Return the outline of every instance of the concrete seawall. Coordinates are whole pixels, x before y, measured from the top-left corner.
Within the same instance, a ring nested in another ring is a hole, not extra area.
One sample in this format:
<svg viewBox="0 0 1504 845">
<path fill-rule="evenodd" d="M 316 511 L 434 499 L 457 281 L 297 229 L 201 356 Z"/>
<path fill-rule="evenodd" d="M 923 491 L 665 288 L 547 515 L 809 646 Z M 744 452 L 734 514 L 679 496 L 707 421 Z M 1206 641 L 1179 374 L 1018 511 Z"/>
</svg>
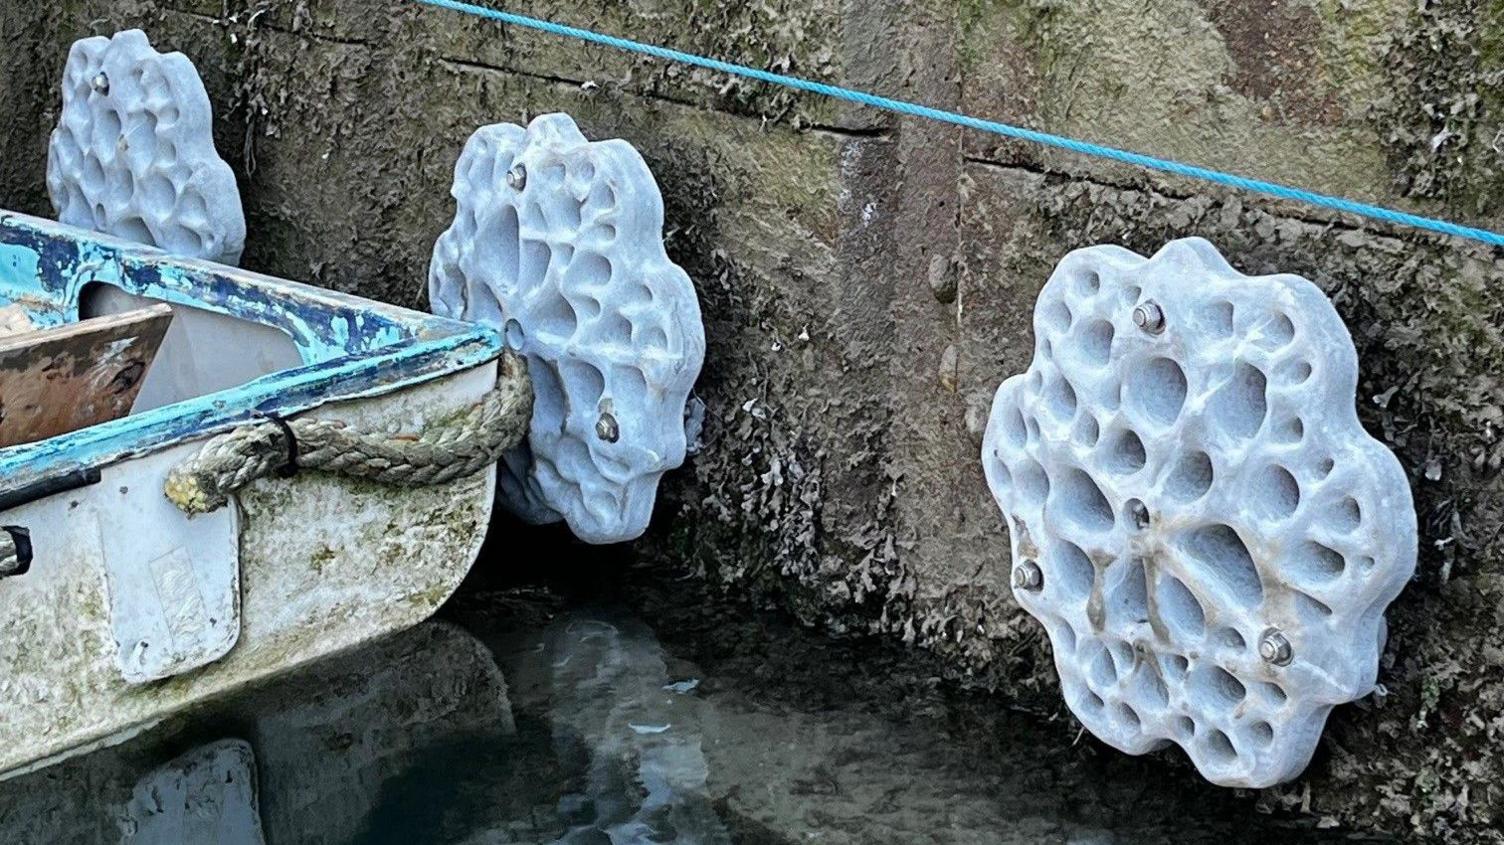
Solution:
<svg viewBox="0 0 1504 845">
<path fill-rule="evenodd" d="M 1259 803 L 1332 817 L 1360 829 L 1493 842 L 1504 819 L 1504 545 L 1504 430 L 1504 264 L 1498 251 L 909 120 L 512 29 L 400 0 L 16 0 L 0 11 L 1 207 L 46 215 L 45 144 L 58 109 L 57 80 L 73 39 L 135 26 L 198 63 L 217 111 L 217 147 L 238 173 L 249 223 L 245 267 L 422 308 L 429 251 L 454 214 L 448 186 L 463 140 L 480 125 L 567 110 L 591 137 L 625 137 L 644 153 L 666 195 L 670 253 L 696 280 L 707 323 L 704 449 L 670 479 L 644 555 L 688 561 L 725 590 L 778 598 L 805 620 L 836 633 L 874 633 L 938 652 L 956 679 L 997 690 L 1000 703 L 1063 714 L 1043 632 L 1010 598 L 1008 540 L 977 461 L 982 420 L 996 384 L 1029 364 L 1032 301 L 1058 259 L 1075 247 L 1114 242 L 1148 255 L 1174 237 L 1206 236 L 1244 273 L 1299 272 L 1330 294 L 1359 347 L 1359 416 L 1404 462 L 1420 514 L 1422 552 L 1416 579 L 1390 610 L 1390 640 L 1379 678 L 1387 695 L 1337 709 L 1313 765 L 1299 782 L 1259 794 Z M 1417 8 L 1413 0 L 1172 0 L 1163 3 L 952 0 L 720 4 L 703 0 L 572 0 L 507 7 L 705 54 L 1487 227 L 1504 227 L 1503 15 L 1477 8 Z M 1077 728 L 1066 718 L 1042 743 L 1070 742 Z"/>
</svg>

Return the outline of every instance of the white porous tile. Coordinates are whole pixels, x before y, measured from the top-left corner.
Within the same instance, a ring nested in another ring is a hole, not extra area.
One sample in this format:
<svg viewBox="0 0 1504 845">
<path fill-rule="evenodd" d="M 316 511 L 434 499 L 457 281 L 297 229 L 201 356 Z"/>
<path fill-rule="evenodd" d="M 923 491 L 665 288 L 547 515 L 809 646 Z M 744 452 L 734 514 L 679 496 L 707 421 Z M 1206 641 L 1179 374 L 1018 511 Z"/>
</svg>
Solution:
<svg viewBox="0 0 1504 845">
<path fill-rule="evenodd" d="M 453 192 L 459 206 L 454 224 L 437 242 L 428 279 L 432 309 L 442 315 L 494 324 L 528 360 L 536 402 L 528 443 L 507 456 L 501 471 L 501 501 L 529 522 L 565 521 L 586 542 L 607 543 L 634 539 L 647 528 L 661 475 L 685 461 L 685 404 L 703 363 L 705 343 L 698 301 L 690 278 L 664 253 L 662 197 L 646 164 L 631 145 L 621 140 L 588 142 L 568 115 L 539 116 L 527 128 L 503 123 L 483 128 L 471 138 L 457 164 Z"/>
<path fill-rule="evenodd" d="M 1133 755 L 1178 743 L 1208 780 L 1221 785 L 1258 788 L 1295 778 L 1309 762 L 1331 708 L 1372 691 L 1385 635 L 1383 612 L 1413 573 L 1417 549 L 1416 519 L 1407 479 L 1395 456 L 1362 429 L 1355 412 L 1357 361 L 1352 339 L 1332 305 L 1314 284 L 1293 275 L 1247 277 L 1232 269 L 1210 243 L 1191 238 L 1171 243 L 1150 260 L 1111 245 L 1080 250 L 1065 257 L 1040 294 L 1034 315 L 1035 357 L 1026 373 L 1008 379 L 996 394 L 982 448 L 986 479 L 1011 531 L 1014 596 L 1048 631 L 1065 700 L 1083 724 L 1106 743 Z"/>
<path fill-rule="evenodd" d="M 93 37 L 75 42 L 63 74 L 61 118 L 50 139 L 47 174 L 49 192 L 60 222 L 158 247 L 176 255 L 232 264 L 238 262 L 245 242 L 245 222 L 234 174 L 215 151 L 212 136 L 212 111 L 209 98 L 192 62 L 180 53 L 158 54 L 140 30 L 129 30 L 109 38 Z"/>
</svg>

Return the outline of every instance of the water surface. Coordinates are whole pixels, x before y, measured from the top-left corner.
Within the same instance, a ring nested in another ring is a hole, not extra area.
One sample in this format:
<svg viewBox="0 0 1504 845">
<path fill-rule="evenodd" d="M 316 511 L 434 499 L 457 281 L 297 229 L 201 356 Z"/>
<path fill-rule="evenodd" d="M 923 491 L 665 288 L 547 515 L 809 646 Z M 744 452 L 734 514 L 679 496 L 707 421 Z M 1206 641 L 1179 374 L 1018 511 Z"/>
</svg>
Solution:
<svg viewBox="0 0 1504 845">
<path fill-rule="evenodd" d="M 609 592 L 627 599 L 567 598 L 543 588 L 469 586 L 440 619 L 161 727 L 140 739 L 0 785 L 1 842 L 776 843 L 1209 843 L 1350 841 L 1347 836 L 1258 814 L 1250 797 L 1200 784 L 1172 760 L 1126 758 L 1059 724 L 1001 710 L 995 700 L 941 683 L 924 659 L 893 646 L 830 642 L 770 612 L 714 604 L 692 582 L 667 580 Z"/>
</svg>

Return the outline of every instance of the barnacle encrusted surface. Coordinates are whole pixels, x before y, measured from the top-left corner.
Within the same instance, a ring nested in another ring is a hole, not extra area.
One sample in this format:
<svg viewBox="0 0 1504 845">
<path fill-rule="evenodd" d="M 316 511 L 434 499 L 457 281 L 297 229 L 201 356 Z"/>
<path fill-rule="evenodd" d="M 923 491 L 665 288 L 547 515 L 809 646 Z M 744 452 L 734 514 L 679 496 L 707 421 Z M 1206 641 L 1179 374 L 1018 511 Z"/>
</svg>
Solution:
<svg viewBox="0 0 1504 845">
<path fill-rule="evenodd" d="M 234 175 L 213 147 L 211 102 L 192 62 L 180 53 L 158 54 L 140 30 L 129 30 L 111 37 L 91 37 L 74 43 L 63 74 L 61 118 L 50 140 L 47 174 L 48 190 L 61 222 L 156 246 L 176 255 L 233 264 L 239 261 L 245 242 L 245 221 Z"/>
<path fill-rule="evenodd" d="M 1349 334 L 1327 298 L 1310 281 L 1291 275 L 1247 277 L 1232 269 L 1210 243 L 1191 238 L 1171 243 L 1150 260 L 1112 245 L 1079 250 L 1065 257 L 1041 293 L 1034 313 L 1035 357 L 1027 372 L 1007 380 L 996 393 L 982 450 L 986 479 L 1010 527 L 1017 599 L 1048 630 L 1065 699 L 1082 724 L 1107 743 L 1134 755 L 1177 742 L 1207 779 L 1222 785 L 1260 787 L 1291 779 L 1308 764 L 1331 708 L 1372 690 L 1385 634 L 1383 613 L 1413 572 L 1417 550 L 1416 519 L 1405 474 L 1395 457 L 1362 429 L 1355 412 L 1356 354 Z"/>
<path fill-rule="evenodd" d="M 705 345 L 698 301 L 691 280 L 664 252 L 662 199 L 648 166 L 631 146 L 620 139 L 589 143 L 566 114 L 537 117 L 527 129 L 505 123 L 482 128 L 471 138 L 459 160 L 452 193 L 459 205 L 454 225 L 439 238 L 430 269 L 430 298 L 436 313 L 494 324 L 528 359 L 537 401 L 527 446 L 506 456 L 500 483 L 504 505 L 534 522 L 563 518 L 579 538 L 599 544 L 633 539 L 647 528 L 661 474 L 683 463 L 686 451 L 683 409 L 703 362 Z"/>
</svg>

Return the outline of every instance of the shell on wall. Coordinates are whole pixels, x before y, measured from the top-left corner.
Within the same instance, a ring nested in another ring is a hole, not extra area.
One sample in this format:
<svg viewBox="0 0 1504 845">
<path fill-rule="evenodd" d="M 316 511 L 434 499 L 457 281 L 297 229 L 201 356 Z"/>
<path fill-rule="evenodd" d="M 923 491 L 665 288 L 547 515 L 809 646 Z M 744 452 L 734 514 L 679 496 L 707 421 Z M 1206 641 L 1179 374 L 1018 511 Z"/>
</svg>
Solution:
<svg viewBox="0 0 1504 845">
<path fill-rule="evenodd" d="M 646 164 L 630 144 L 619 140 L 588 142 L 568 115 L 554 114 L 538 117 L 526 128 L 504 123 L 483 128 L 470 139 L 458 161 L 452 193 L 458 204 L 455 221 L 436 243 L 429 279 L 431 305 L 436 314 L 491 324 L 504 332 L 509 345 L 527 355 L 535 392 L 535 410 L 527 444 L 507 455 L 502 467 L 501 500 L 508 509 L 532 523 L 565 520 L 578 537 L 593 544 L 631 540 L 647 529 L 661 475 L 683 463 L 686 453 L 685 406 L 704 359 L 705 343 L 698 300 L 690 279 L 664 251 L 662 197 Z"/>
<path fill-rule="evenodd" d="M 1416 518 L 1406 477 L 1396 457 L 1364 431 L 1355 413 L 1357 358 L 1351 338 L 1333 306 L 1315 285 L 1294 275 L 1247 277 L 1232 269 L 1210 243 L 1192 238 L 1169 244 L 1150 260 L 1111 245 L 1079 250 L 1065 257 L 1039 296 L 1034 317 L 1036 354 L 1027 372 L 1007 380 L 996 393 L 981 454 L 987 481 L 1011 531 L 1014 595 L 1047 629 L 1066 702 L 1087 729 L 1112 746 L 1134 755 L 1178 743 L 1207 779 L 1226 786 L 1263 787 L 1294 778 L 1309 763 L 1331 708 L 1372 691 L 1385 636 L 1384 613 L 1414 571 L 1417 549 Z"/>
<path fill-rule="evenodd" d="M 47 185 L 60 222 L 156 246 L 176 255 L 235 265 L 244 247 L 246 228 L 235 176 L 215 150 L 212 135 L 212 110 L 208 95 L 191 61 L 180 53 L 158 54 L 140 30 L 129 30 L 110 37 L 91 37 L 74 43 L 63 74 L 61 116 L 48 148 Z"/>
</svg>

